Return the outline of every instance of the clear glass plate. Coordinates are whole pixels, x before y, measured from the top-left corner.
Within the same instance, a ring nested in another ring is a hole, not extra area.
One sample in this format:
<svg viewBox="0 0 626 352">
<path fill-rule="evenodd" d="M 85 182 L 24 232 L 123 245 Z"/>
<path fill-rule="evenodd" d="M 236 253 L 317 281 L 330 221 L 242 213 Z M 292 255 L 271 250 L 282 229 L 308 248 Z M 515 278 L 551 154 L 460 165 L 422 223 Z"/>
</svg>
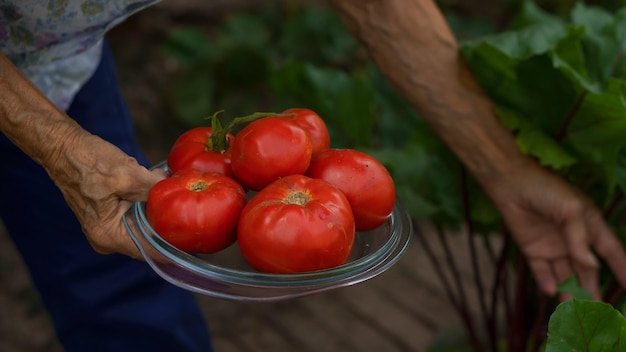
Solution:
<svg viewBox="0 0 626 352">
<path fill-rule="evenodd" d="M 365 232 L 357 232 L 353 249 L 347 264 L 330 269 L 312 272 L 293 274 L 270 274 L 257 272 L 247 264 L 240 252 L 236 243 L 230 247 L 217 253 L 208 255 L 191 255 L 175 248 L 160 237 L 151 227 L 146 218 L 145 211 L 145 202 L 135 202 L 124 216 L 125 226 L 147 262 L 157 274 L 173 284 L 188 290 L 213 297 L 241 301 L 263 302 L 284 300 L 304 296 L 359 283 L 377 276 L 395 264 L 408 248 L 412 235 L 412 222 L 407 212 L 400 203 L 396 202 L 391 216 L 386 223 L 376 229 Z M 163 162 L 155 167 L 166 168 Z"/>
</svg>

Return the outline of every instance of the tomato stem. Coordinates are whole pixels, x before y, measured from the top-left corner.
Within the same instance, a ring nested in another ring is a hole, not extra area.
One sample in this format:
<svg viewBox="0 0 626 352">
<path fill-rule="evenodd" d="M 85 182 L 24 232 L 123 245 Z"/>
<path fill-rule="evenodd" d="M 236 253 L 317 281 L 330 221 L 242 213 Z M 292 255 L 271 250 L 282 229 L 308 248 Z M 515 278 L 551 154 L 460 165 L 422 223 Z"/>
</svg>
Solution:
<svg viewBox="0 0 626 352">
<path fill-rule="evenodd" d="M 218 115 L 225 110 L 219 110 L 210 117 L 211 121 L 211 135 L 207 142 L 207 149 L 218 152 L 222 152 L 228 149 L 227 131 L 224 130 L 220 121 Z"/>
<path fill-rule="evenodd" d="M 241 125 L 246 124 L 261 118 L 273 116 L 287 116 L 290 114 L 279 114 L 271 112 L 255 112 L 249 115 L 234 118 L 224 129 L 218 117 L 217 116 L 225 110 L 221 110 L 216 112 L 210 117 L 211 121 L 211 130 L 212 128 L 211 136 L 207 142 L 207 149 L 221 153 L 227 151 L 230 143 L 227 137 L 228 133 L 232 133 L 233 130 Z"/>
<path fill-rule="evenodd" d="M 194 183 L 190 184 L 189 189 L 194 192 L 200 192 L 208 188 L 208 183 L 204 181 L 200 181 L 196 182 L 192 182 Z"/>
<path fill-rule="evenodd" d="M 286 115 L 270 112 L 255 112 L 247 116 L 238 117 L 234 118 L 226 128 L 226 130 L 230 132 L 236 127 L 240 125 L 247 124 L 261 118 L 275 116 L 281 117 Z"/>
<path fill-rule="evenodd" d="M 293 191 L 289 193 L 289 195 L 284 199 L 283 203 L 286 204 L 293 204 L 303 206 L 307 204 L 310 200 L 310 196 L 306 193 L 301 191 Z"/>
</svg>

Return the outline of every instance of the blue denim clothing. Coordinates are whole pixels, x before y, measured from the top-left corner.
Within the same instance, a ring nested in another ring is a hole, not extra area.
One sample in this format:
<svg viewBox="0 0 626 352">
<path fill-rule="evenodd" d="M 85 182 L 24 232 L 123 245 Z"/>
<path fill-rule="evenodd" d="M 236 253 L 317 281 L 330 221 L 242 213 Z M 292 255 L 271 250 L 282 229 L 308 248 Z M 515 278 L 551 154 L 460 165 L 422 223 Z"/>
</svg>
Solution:
<svg viewBox="0 0 626 352">
<path fill-rule="evenodd" d="M 59 338 L 67 352 L 129 351 L 206 352 L 212 349 L 206 322 L 192 294 L 168 283 L 156 275 L 146 263 L 120 255 L 99 255 L 90 247 L 75 217 L 65 202 L 60 191 L 51 181 L 45 171 L 0 134 L 0 159 L 3 165 L 0 169 L 0 216 L 29 269 L 34 283 L 51 317 Z M 81 88 L 68 111 L 68 115 L 75 119 L 87 130 L 113 143 L 145 165 L 149 163 L 142 154 L 134 137 L 133 124 L 127 107 L 121 96 L 112 56 L 105 44 L 102 59 L 92 78 Z"/>
</svg>

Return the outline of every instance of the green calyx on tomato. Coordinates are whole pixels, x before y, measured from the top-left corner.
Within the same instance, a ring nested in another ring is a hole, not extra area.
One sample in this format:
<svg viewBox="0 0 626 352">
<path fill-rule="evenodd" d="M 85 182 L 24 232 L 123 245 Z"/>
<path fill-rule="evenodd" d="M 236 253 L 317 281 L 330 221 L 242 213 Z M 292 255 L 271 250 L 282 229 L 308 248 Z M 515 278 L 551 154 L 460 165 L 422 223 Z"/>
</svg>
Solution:
<svg viewBox="0 0 626 352">
<path fill-rule="evenodd" d="M 193 128 L 186 131 L 175 141 L 168 155 L 167 163 L 170 170 L 173 173 L 185 168 L 192 168 L 207 172 L 215 172 L 232 177 L 231 160 L 230 148 L 232 143 L 235 138 L 232 132 L 237 126 L 268 116 L 274 116 L 277 114 L 271 113 L 255 113 L 248 116 L 236 118 L 224 128 L 218 117 L 221 112 L 220 110 L 211 116 L 211 126 L 202 126 Z"/>
<path fill-rule="evenodd" d="M 207 172 L 214 172 L 230 176 L 232 175 L 230 156 L 229 149 L 224 149 L 220 151 L 216 151 L 208 148 L 213 147 L 210 143 L 213 132 L 211 127 L 197 127 L 186 131 L 175 141 L 168 155 L 167 164 L 172 174 L 180 170 L 187 168 L 191 168 Z M 235 137 L 231 134 L 227 134 L 225 139 L 229 141 Z"/>
<path fill-rule="evenodd" d="M 210 116 L 212 133 L 210 137 L 207 141 L 207 149 L 210 150 L 222 153 L 226 152 L 229 148 L 230 138 L 227 138 L 228 131 L 223 128 L 218 116 L 223 110 L 215 112 L 211 117 Z"/>
<path fill-rule="evenodd" d="M 244 125 L 261 118 L 272 116 L 281 116 L 281 114 L 260 112 L 255 112 L 249 115 L 234 118 L 224 129 L 217 115 L 221 113 L 225 110 L 221 110 L 216 112 L 210 117 L 212 130 L 213 132 L 210 139 L 208 141 L 208 149 L 211 150 L 221 152 L 228 150 L 231 140 L 226 136 L 229 134 L 237 127 Z"/>
</svg>

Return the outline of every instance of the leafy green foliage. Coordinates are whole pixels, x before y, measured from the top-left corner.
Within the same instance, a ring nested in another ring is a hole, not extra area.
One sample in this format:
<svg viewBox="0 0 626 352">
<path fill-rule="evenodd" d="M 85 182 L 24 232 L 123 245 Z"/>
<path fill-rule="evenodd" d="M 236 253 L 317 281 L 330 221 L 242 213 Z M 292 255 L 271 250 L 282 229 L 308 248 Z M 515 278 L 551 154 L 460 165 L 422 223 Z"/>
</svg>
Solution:
<svg viewBox="0 0 626 352">
<path fill-rule="evenodd" d="M 603 190 L 589 188 L 602 207 L 606 205 L 615 193 L 624 191 L 624 179 L 618 176 L 619 154 L 626 143 L 623 137 L 626 126 L 626 106 L 624 102 L 624 63 L 621 59 L 625 44 L 624 29 L 626 25 L 625 11 L 621 10 L 614 15 L 605 10 L 578 4 L 572 9 L 570 22 L 543 12 L 531 2 L 526 2 L 515 30 L 465 43 L 464 52 L 479 81 L 498 105 L 503 122 L 516 133 L 519 146 L 525 152 L 536 157 L 543 164 L 560 172 L 573 181 L 579 183 L 582 170 L 587 184 L 579 184 L 582 188 L 599 182 L 607 186 Z"/>
<path fill-rule="evenodd" d="M 365 69 L 358 44 L 345 30 L 337 18 L 328 10 L 311 6 L 286 6 L 282 7 L 269 7 L 250 13 L 243 12 L 227 17 L 215 31 L 195 26 L 180 28 L 171 33 L 162 51 L 179 66 L 175 81 L 171 88 L 170 99 L 174 116 L 186 126 L 194 126 L 206 123 L 202 118 L 218 110 L 227 109 L 229 115 L 241 115 L 257 110 L 275 110 L 280 107 L 300 105 L 334 112 L 338 108 L 348 113 L 360 109 L 365 112 L 358 121 L 364 117 L 371 118 L 371 112 L 355 102 L 371 100 L 371 86 L 365 85 L 344 68 L 357 63 L 356 69 Z M 358 143 L 365 143 L 368 133 L 359 133 L 353 129 L 365 127 L 337 119 L 343 125 L 336 133 L 351 133 Z"/>
<path fill-rule="evenodd" d="M 272 87 L 277 96 L 281 97 L 279 105 L 284 107 L 304 105 L 314 110 L 330 123 L 331 131 L 335 136 L 341 134 L 341 138 L 333 138 L 336 147 L 338 141 L 345 146 L 357 145 L 362 146 L 368 145 L 371 137 L 374 123 L 374 103 L 375 91 L 364 76 L 356 74 L 352 76 L 345 72 L 291 61 L 287 63 L 277 70 L 271 79 Z"/>
<path fill-rule="evenodd" d="M 597 351 L 623 351 L 626 347 L 626 321 L 621 313 L 610 305 L 602 302 L 586 300 L 573 299 L 562 303 L 557 307 L 549 322 L 549 332 L 545 352 Z"/>
<path fill-rule="evenodd" d="M 579 286 L 577 278 L 573 276 L 558 286 L 558 291 L 562 293 L 566 293 L 570 295 L 574 298 L 588 300 L 592 300 L 593 298 L 589 292 Z"/>
</svg>

